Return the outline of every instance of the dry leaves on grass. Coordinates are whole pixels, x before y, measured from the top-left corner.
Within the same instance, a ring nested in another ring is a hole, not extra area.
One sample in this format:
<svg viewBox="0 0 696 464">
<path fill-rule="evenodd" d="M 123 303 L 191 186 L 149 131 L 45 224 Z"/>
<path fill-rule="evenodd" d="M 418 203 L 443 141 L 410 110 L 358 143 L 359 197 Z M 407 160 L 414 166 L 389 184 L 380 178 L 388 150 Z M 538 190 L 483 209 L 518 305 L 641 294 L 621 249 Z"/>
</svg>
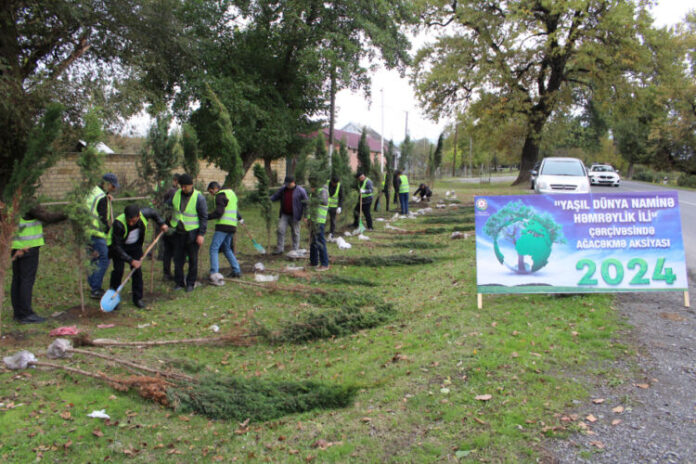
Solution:
<svg viewBox="0 0 696 464">
<path fill-rule="evenodd" d="M 642 389 L 647 389 L 651 386 L 649 384 L 645 383 L 641 383 L 637 384 L 634 384 L 635 387 Z"/>
<path fill-rule="evenodd" d="M 588 421 L 588 422 L 593 423 L 597 421 L 597 419 L 594 415 L 590 414 L 584 418 Z"/>
<path fill-rule="evenodd" d="M 482 395 L 477 395 L 475 398 L 476 400 L 481 401 L 488 401 L 492 399 L 492 395 L 490 394 L 484 394 Z"/>
<path fill-rule="evenodd" d="M 605 399 L 601 398 L 597 398 L 592 400 L 592 402 L 595 404 L 601 404 L 605 402 Z"/>
<path fill-rule="evenodd" d="M 590 445 L 594 446 L 599 449 L 604 449 L 605 447 L 605 445 L 600 441 L 592 441 L 591 440 Z"/>
<path fill-rule="evenodd" d="M 617 414 L 620 413 L 624 412 L 624 407 L 622 406 L 617 406 L 612 409 L 612 412 L 617 413 Z"/>
<path fill-rule="evenodd" d="M 322 439 L 318 439 L 310 446 L 313 448 L 322 449 L 320 450 L 325 450 L 328 448 L 333 446 L 342 444 L 342 442 L 341 441 L 337 442 L 330 442 L 326 440 Z"/>
</svg>

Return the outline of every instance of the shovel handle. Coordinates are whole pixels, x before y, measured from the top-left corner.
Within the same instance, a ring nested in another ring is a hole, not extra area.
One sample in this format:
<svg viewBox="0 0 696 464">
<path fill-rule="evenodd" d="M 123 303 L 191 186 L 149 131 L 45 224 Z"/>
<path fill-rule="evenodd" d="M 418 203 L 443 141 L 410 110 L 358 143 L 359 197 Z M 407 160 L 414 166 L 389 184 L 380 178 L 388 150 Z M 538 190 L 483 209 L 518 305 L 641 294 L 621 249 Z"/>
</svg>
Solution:
<svg viewBox="0 0 696 464">
<path fill-rule="evenodd" d="M 157 243 L 164 233 L 162 230 L 148 247 L 143 254 L 143 256 L 147 256 L 147 255 Z M 119 294 L 124 286 L 132 276 L 136 269 L 137 268 L 133 268 L 129 273 L 124 280 L 119 286 L 114 294 Z"/>
</svg>

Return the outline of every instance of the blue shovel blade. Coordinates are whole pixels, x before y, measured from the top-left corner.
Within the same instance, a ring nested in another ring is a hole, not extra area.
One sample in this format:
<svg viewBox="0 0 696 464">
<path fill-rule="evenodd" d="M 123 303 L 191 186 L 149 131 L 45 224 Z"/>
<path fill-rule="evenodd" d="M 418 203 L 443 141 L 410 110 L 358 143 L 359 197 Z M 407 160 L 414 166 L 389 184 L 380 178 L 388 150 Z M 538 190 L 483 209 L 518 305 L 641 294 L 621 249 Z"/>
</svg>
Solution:
<svg viewBox="0 0 696 464">
<path fill-rule="evenodd" d="M 120 296 L 114 289 L 110 289 L 105 292 L 100 301 L 100 306 L 101 310 L 105 312 L 109 312 L 113 311 L 120 302 Z"/>
</svg>

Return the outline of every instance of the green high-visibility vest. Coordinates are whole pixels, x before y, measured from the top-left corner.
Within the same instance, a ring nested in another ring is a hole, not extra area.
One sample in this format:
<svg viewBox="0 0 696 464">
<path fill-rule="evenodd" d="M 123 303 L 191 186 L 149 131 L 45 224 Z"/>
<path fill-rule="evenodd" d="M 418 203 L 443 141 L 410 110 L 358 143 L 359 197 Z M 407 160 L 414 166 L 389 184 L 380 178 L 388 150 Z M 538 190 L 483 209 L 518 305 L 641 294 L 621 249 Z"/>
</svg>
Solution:
<svg viewBox="0 0 696 464">
<path fill-rule="evenodd" d="M 223 213 L 222 217 L 216 221 L 217 224 L 234 226 L 236 227 L 238 223 L 237 198 L 236 194 L 230 189 L 221 189 L 217 195 L 224 194 L 227 198 L 228 202 Z"/>
<path fill-rule="evenodd" d="M 385 173 L 381 185 L 382 192 L 383 191 L 386 184 L 387 178 L 387 173 Z"/>
<path fill-rule="evenodd" d="M 15 250 L 37 247 L 43 246 L 45 244 L 43 236 L 43 230 L 42 223 L 36 219 L 29 220 L 25 219 L 20 219 L 18 226 L 18 232 L 11 244 L 11 248 Z"/>
<path fill-rule="evenodd" d="M 362 192 L 366 187 L 366 184 L 369 179 L 366 177 L 362 184 L 360 188 Z M 373 196 L 374 192 L 369 193 L 363 194 L 362 193 L 362 198 L 369 198 Z"/>
<path fill-rule="evenodd" d="M 333 208 L 338 207 L 339 194 L 339 190 L 342 183 L 338 182 L 335 191 L 333 195 L 329 196 L 328 202 L 328 206 L 329 208 Z"/>
<path fill-rule="evenodd" d="M 409 193 L 410 190 L 407 176 L 403 174 L 399 176 L 401 182 L 399 188 L 399 193 Z"/>
<path fill-rule="evenodd" d="M 316 211 L 311 220 L 317 224 L 325 224 L 326 222 L 329 205 L 323 205 L 319 204 Z M 328 188 L 325 184 L 319 191 L 320 196 L 322 191 L 326 191 L 328 196 Z M 330 198 L 329 201 L 330 203 Z"/>
<path fill-rule="evenodd" d="M 120 215 L 114 220 L 119 222 L 123 225 L 124 229 L 123 239 L 126 240 L 128 233 L 128 227 L 126 218 L 124 213 Z M 113 243 L 113 226 L 109 231 L 106 239 L 108 247 Z M 144 215 L 140 211 L 140 220 L 144 223 L 145 227 L 144 234 L 148 233 L 147 232 L 148 222 Z"/>
<path fill-rule="evenodd" d="M 173 217 L 171 221 L 172 228 L 176 228 L 180 220 L 183 223 L 185 231 L 191 231 L 199 228 L 199 221 L 196 207 L 199 195 L 202 195 L 199 191 L 194 189 L 192 194 L 184 211 L 180 212 L 182 190 L 180 188 L 175 194 L 172 201 L 173 209 Z"/>
<path fill-rule="evenodd" d="M 85 203 L 92 217 L 90 225 L 88 229 L 89 235 L 101 238 L 106 238 L 106 233 L 104 230 L 97 211 L 97 206 L 100 200 L 106 196 L 106 194 L 99 186 L 95 186 L 86 199 Z M 111 206 L 109 201 L 107 204 L 107 217 L 110 217 Z"/>
</svg>

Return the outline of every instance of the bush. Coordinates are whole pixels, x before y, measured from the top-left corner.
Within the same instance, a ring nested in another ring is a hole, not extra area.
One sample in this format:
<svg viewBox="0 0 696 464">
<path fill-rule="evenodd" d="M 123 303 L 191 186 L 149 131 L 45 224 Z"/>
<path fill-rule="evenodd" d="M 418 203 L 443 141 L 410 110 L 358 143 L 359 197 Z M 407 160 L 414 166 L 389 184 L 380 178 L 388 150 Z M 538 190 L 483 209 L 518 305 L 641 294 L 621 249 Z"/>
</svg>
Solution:
<svg viewBox="0 0 696 464">
<path fill-rule="evenodd" d="M 639 167 L 636 167 L 633 175 L 632 180 L 648 182 L 656 182 L 656 178 L 655 173 L 648 169 Z"/>
<path fill-rule="evenodd" d="M 677 181 L 677 185 L 684 187 L 696 188 L 696 175 L 692 175 L 684 173 L 679 176 L 679 177 Z"/>
</svg>

